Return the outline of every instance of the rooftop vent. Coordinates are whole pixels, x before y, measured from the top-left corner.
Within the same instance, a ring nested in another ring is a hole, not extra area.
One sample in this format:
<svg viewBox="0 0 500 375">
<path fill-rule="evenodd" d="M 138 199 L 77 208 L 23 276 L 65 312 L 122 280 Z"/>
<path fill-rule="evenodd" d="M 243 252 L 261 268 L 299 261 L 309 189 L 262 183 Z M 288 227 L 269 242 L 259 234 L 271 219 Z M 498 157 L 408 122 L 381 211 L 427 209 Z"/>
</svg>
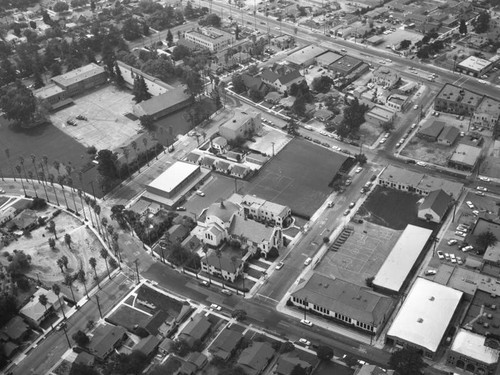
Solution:
<svg viewBox="0 0 500 375">
<path fill-rule="evenodd" d="M 490 327 L 489 326 L 489 324 L 490 323 L 487 322 L 483 323 L 483 327 L 486 328 Z"/>
<path fill-rule="evenodd" d="M 433 297 L 432 295 L 429 299 L 430 301 L 434 301 L 435 299 L 434 295 Z"/>
<path fill-rule="evenodd" d="M 417 321 L 419 323 L 423 323 L 423 319 L 422 318 L 418 318 Z"/>
</svg>

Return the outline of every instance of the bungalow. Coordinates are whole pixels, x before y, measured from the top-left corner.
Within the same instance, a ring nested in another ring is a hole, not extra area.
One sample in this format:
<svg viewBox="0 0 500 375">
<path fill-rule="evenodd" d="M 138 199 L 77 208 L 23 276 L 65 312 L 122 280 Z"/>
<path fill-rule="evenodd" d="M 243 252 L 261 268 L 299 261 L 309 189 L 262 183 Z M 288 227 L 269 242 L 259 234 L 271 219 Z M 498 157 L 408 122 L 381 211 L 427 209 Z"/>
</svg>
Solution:
<svg viewBox="0 0 500 375">
<path fill-rule="evenodd" d="M 158 310 L 142 327 L 151 335 L 157 336 L 155 335 L 167 336 L 173 329 L 175 325 L 175 318 L 171 317 L 168 313 L 163 310 Z"/>
<path fill-rule="evenodd" d="M 243 152 L 235 151 L 228 151 L 226 155 L 226 157 L 228 160 L 240 163 L 245 161 L 245 155 Z"/>
<path fill-rule="evenodd" d="M 218 136 L 211 141 L 211 147 L 219 153 L 221 154 L 226 153 L 228 147 L 228 143 L 226 139 L 224 137 Z"/>
<path fill-rule="evenodd" d="M 212 324 L 205 316 L 201 314 L 197 314 L 189 321 L 181 332 L 178 336 L 179 339 L 185 340 L 185 341 L 189 347 L 193 347 L 195 343 L 203 340 L 207 335 L 210 332 Z"/>
<path fill-rule="evenodd" d="M 201 160 L 202 156 L 202 155 L 192 152 L 191 152 L 185 157 L 184 161 L 194 164 L 199 164 Z"/>
<path fill-rule="evenodd" d="M 61 308 L 60 302 L 64 304 L 63 297 L 65 297 L 61 294 L 59 299 L 57 295 L 51 290 L 47 290 L 43 288 L 39 288 L 32 296 L 29 301 L 19 312 L 20 315 L 26 319 L 28 323 L 36 328 L 38 328 L 45 318 L 55 311 Z M 41 295 L 45 295 L 47 299 L 47 303 L 45 306 L 41 304 L 39 298 Z"/>
<path fill-rule="evenodd" d="M 453 200 L 452 197 L 445 193 L 442 189 L 431 191 L 425 198 L 422 203 L 418 209 L 418 216 L 420 219 L 436 223 L 440 223 L 443 219 Z"/>
<path fill-rule="evenodd" d="M 225 161 L 219 160 L 218 160 L 215 166 L 216 171 L 221 173 L 228 174 L 230 173 L 231 165 L 231 164 Z"/>
<path fill-rule="evenodd" d="M 255 77 L 245 73 L 241 75 L 241 77 L 248 91 L 249 90 L 253 90 L 265 95 L 268 89 L 267 88 L 266 84 L 262 81 L 261 77 Z"/>
<path fill-rule="evenodd" d="M 29 326 L 25 323 L 21 317 L 16 316 L 9 320 L 9 322 L 3 327 L 2 332 L 13 342 L 19 344 L 23 341 L 29 336 L 30 330 Z"/>
<path fill-rule="evenodd" d="M 247 375 L 260 375 L 264 370 L 275 355 L 275 351 L 269 342 L 254 342 L 251 346 L 245 349 L 241 354 L 236 364 L 241 367 Z"/>
<path fill-rule="evenodd" d="M 98 359 L 102 361 L 106 359 L 117 347 L 119 347 L 127 336 L 126 329 L 120 326 L 114 326 L 109 324 L 105 324 L 100 326 L 96 329 L 88 347 L 90 353 L 94 355 Z"/>
<path fill-rule="evenodd" d="M 147 357 L 150 358 L 153 356 L 157 349 L 160 343 L 160 339 L 155 336 L 151 335 L 150 335 L 145 338 L 142 338 L 133 348 L 134 351 L 137 351 L 143 354 Z"/>
<path fill-rule="evenodd" d="M 194 375 L 207 364 L 208 360 L 207 356 L 201 353 L 197 352 L 191 352 L 186 359 L 182 361 L 182 365 L 178 371 L 177 375 Z"/>
<path fill-rule="evenodd" d="M 269 103 L 275 105 L 279 103 L 282 97 L 283 96 L 279 93 L 275 91 L 271 91 L 265 96 L 264 100 Z"/>
<path fill-rule="evenodd" d="M 201 161 L 201 166 L 206 168 L 209 169 L 214 169 L 214 165 L 216 161 L 215 159 L 207 156 L 205 156 Z"/>
<path fill-rule="evenodd" d="M 231 175 L 238 178 L 243 179 L 250 173 L 250 169 L 244 166 L 236 165 L 231 169 Z"/>
<path fill-rule="evenodd" d="M 330 111 L 326 109 L 320 109 L 316 111 L 315 110 L 314 117 L 318 120 L 324 122 L 328 121 L 334 114 Z"/>
<path fill-rule="evenodd" d="M 243 337 L 242 333 L 240 332 L 229 329 L 226 329 L 221 332 L 213 342 L 208 351 L 215 357 L 217 357 L 225 361 L 229 360 L 236 351 Z"/>
<path fill-rule="evenodd" d="M 291 375 L 293 370 L 298 366 L 304 370 L 306 374 L 310 373 L 312 370 L 312 365 L 308 362 L 301 359 L 300 358 L 289 353 L 281 356 L 280 357 L 277 362 L 276 375 Z"/>
<path fill-rule="evenodd" d="M 38 216 L 36 212 L 30 209 L 25 209 L 14 218 L 9 224 L 14 226 L 20 230 L 30 230 L 36 226 L 38 222 Z"/>
</svg>

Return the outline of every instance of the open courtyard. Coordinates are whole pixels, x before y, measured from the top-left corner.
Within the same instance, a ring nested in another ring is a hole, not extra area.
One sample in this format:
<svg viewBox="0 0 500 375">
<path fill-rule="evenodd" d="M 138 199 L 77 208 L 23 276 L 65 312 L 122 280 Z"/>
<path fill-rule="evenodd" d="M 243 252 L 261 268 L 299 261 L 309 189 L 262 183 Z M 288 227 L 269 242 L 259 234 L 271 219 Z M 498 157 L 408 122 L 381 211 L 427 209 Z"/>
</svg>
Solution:
<svg viewBox="0 0 500 375">
<path fill-rule="evenodd" d="M 132 108 L 135 103 L 131 91 L 118 89 L 115 85 L 105 85 L 75 98 L 74 104 L 51 114 L 51 122 L 55 126 L 85 146 L 95 146 L 98 150 L 105 149 L 113 150 L 121 146 L 128 145 L 130 141 L 141 129 L 139 120 L 132 120 L 124 115 L 132 112 Z M 78 120 L 76 116 L 84 116 L 88 120 Z M 67 120 L 73 121 L 76 125 L 68 125 Z"/>
<path fill-rule="evenodd" d="M 264 199 L 280 204 L 289 206 L 295 215 L 310 217 L 333 191 L 329 185 L 334 177 L 338 173 L 349 158 L 344 155 L 337 153 L 302 139 L 293 139 L 284 149 L 268 162 L 252 180 L 242 189 L 244 194 L 253 194 Z"/>
</svg>

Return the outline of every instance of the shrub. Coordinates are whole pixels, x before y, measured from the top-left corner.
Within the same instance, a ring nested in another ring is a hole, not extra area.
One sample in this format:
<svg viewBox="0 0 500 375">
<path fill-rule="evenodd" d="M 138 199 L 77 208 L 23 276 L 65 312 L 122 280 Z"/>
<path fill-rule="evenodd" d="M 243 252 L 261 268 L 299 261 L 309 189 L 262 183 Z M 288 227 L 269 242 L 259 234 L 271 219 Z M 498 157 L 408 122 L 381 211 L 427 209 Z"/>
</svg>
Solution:
<svg viewBox="0 0 500 375">
<path fill-rule="evenodd" d="M 288 299 L 286 303 L 286 306 L 294 306 L 293 301 L 292 303 L 291 299 Z"/>
<path fill-rule="evenodd" d="M 325 236 L 324 238 L 323 236 L 323 241 L 325 244 L 329 243 L 330 240 L 329 237 Z"/>
<path fill-rule="evenodd" d="M 30 208 L 34 210 L 38 210 L 43 209 L 47 206 L 45 199 L 37 197 L 35 197 L 32 202 Z"/>
</svg>

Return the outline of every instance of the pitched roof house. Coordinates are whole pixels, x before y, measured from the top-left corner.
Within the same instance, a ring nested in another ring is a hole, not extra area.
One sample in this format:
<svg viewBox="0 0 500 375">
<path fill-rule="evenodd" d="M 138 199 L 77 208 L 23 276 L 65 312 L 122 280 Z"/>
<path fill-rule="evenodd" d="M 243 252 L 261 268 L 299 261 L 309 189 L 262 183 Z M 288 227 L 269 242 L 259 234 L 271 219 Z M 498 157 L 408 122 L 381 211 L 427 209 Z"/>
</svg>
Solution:
<svg viewBox="0 0 500 375">
<path fill-rule="evenodd" d="M 91 354 L 93 354 L 98 360 L 103 360 L 112 353 L 114 349 L 118 347 L 123 341 L 126 336 L 126 329 L 120 326 L 115 326 L 106 324 L 100 326 L 96 329 L 88 347 Z"/>
<path fill-rule="evenodd" d="M 437 223 L 440 223 L 444 217 L 453 200 L 451 196 L 445 193 L 442 189 L 438 189 L 431 192 L 425 197 L 418 210 L 418 217 L 421 219 L 426 220 Z"/>
<path fill-rule="evenodd" d="M 292 84 L 299 84 L 306 79 L 301 75 L 299 70 L 290 68 L 285 66 L 279 65 L 272 68 L 267 68 L 262 71 L 261 78 L 264 83 L 268 85 L 282 93 L 289 91 Z"/>
<path fill-rule="evenodd" d="M 229 329 L 224 329 L 217 337 L 213 342 L 209 349 L 209 351 L 213 356 L 221 358 L 222 360 L 226 361 L 233 355 L 237 348 L 243 337 L 242 333 L 240 332 Z"/>
<path fill-rule="evenodd" d="M 242 368 L 247 375 L 257 375 L 261 374 L 274 356 L 275 352 L 270 343 L 266 342 L 254 342 L 251 346 L 243 350 L 237 362 L 238 366 L 242 367 Z"/>
<path fill-rule="evenodd" d="M 196 341 L 204 339 L 209 332 L 211 328 L 211 323 L 204 315 L 198 314 L 192 318 L 184 328 L 178 337 L 181 339 L 185 340 L 188 345 L 192 347 Z"/>
</svg>

